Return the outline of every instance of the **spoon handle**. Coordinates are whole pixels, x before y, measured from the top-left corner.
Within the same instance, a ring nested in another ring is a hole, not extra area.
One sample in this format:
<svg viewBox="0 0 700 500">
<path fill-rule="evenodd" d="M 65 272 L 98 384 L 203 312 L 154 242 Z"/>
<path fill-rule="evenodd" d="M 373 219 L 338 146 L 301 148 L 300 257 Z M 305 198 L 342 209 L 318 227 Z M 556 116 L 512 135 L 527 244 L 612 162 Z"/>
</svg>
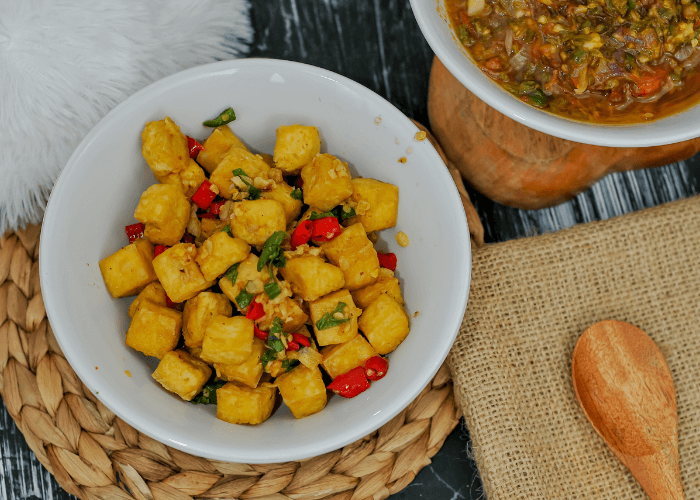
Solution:
<svg viewBox="0 0 700 500">
<path fill-rule="evenodd" d="M 677 446 L 668 445 L 654 454 L 643 456 L 631 456 L 613 449 L 615 453 L 634 475 L 651 500 L 685 500 L 680 476 Z"/>
</svg>

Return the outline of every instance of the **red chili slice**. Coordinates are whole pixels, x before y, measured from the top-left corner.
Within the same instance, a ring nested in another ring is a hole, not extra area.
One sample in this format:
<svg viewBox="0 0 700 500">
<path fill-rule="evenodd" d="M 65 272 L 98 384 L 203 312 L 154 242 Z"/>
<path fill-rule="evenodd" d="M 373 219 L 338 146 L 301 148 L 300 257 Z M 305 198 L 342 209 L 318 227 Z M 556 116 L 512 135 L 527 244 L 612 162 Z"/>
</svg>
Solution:
<svg viewBox="0 0 700 500">
<path fill-rule="evenodd" d="M 129 243 L 133 242 L 137 239 L 143 237 L 144 228 L 144 224 L 139 222 L 131 225 L 125 226 L 125 231 L 128 238 Z"/>
<path fill-rule="evenodd" d="M 328 389 L 341 396 L 347 398 L 351 398 L 356 396 L 363 392 L 370 387 L 370 383 L 366 376 L 364 368 L 360 366 L 355 368 L 344 374 L 338 376 L 328 385 Z"/>
<path fill-rule="evenodd" d="M 311 237 L 314 224 L 314 221 L 309 220 L 305 220 L 298 225 L 295 229 L 290 239 L 290 244 L 293 251 L 295 249 L 299 246 L 308 242 Z"/>
<path fill-rule="evenodd" d="M 184 243 L 192 243 L 195 241 L 195 237 L 191 234 L 189 233 L 185 233 L 181 241 Z"/>
<path fill-rule="evenodd" d="M 341 234 L 342 230 L 337 218 L 333 217 L 324 217 L 313 221 L 313 227 L 311 236 L 311 240 L 324 242 L 329 241 Z"/>
<path fill-rule="evenodd" d="M 310 347 L 310 342 L 309 338 L 300 333 L 293 333 L 292 335 L 293 337 L 293 341 L 305 347 Z"/>
<path fill-rule="evenodd" d="M 265 315 L 264 309 L 262 304 L 253 299 L 250 305 L 246 314 L 246 318 L 250 319 L 254 321 L 261 318 Z"/>
<path fill-rule="evenodd" d="M 259 329 L 257 325 L 254 325 L 254 335 L 264 341 L 266 341 L 268 336 L 268 332 L 263 331 Z"/>
<path fill-rule="evenodd" d="M 211 190 L 212 183 L 205 179 L 191 198 L 192 202 L 196 204 L 200 208 L 204 210 L 208 209 L 209 206 L 216 196 L 215 192 Z"/>
<path fill-rule="evenodd" d="M 216 201 L 217 202 L 212 202 L 209 208 L 209 212 L 213 214 L 218 215 L 219 214 L 221 209 L 226 202 L 225 198 L 224 200 Z"/>
<path fill-rule="evenodd" d="M 177 305 L 177 304 L 172 301 L 168 296 L 166 293 L 166 305 L 168 308 L 172 308 L 175 309 Z"/>
<path fill-rule="evenodd" d="M 297 351 L 300 349 L 300 345 L 297 342 L 293 341 L 288 341 L 287 344 L 287 350 L 290 351 Z"/>
<path fill-rule="evenodd" d="M 154 258 L 161 254 L 162 253 L 170 247 L 169 247 L 165 245 L 157 244 L 154 248 Z"/>
<path fill-rule="evenodd" d="M 379 263 L 381 267 L 389 269 L 392 271 L 396 271 L 397 261 L 397 256 L 393 253 L 385 253 L 377 252 Z"/>
<path fill-rule="evenodd" d="M 203 145 L 199 143 L 196 139 L 187 136 L 189 152 L 190 157 L 195 159 L 199 152 L 200 151 L 204 151 L 205 149 Z"/>
<path fill-rule="evenodd" d="M 375 356 L 368 359 L 365 363 L 364 367 L 365 373 L 368 379 L 372 381 L 378 380 L 384 377 L 388 370 L 388 363 L 386 359 L 380 356 Z"/>
<path fill-rule="evenodd" d="M 198 215 L 200 218 L 205 219 L 216 219 L 217 217 L 217 215 L 211 212 L 205 212 L 203 213 Z"/>
</svg>

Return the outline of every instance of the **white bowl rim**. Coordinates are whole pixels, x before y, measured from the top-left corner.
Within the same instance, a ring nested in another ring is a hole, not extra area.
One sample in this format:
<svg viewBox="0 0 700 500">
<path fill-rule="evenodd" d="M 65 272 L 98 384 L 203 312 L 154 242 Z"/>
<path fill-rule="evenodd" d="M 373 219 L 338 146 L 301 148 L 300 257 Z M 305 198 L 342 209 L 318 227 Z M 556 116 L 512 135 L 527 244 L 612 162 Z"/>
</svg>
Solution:
<svg viewBox="0 0 700 500">
<path fill-rule="evenodd" d="M 475 95 L 497 111 L 522 124 L 546 134 L 575 142 L 599 146 L 618 147 L 648 147 L 666 145 L 693 139 L 700 136 L 700 128 L 688 113 L 692 109 L 700 110 L 699 104 L 664 118 L 647 123 L 620 125 L 606 125 L 581 122 L 554 115 L 529 105 L 515 98 L 479 70 L 468 55 L 451 34 L 449 42 L 436 33 L 428 19 L 438 14 L 438 5 L 444 4 L 444 0 L 410 0 L 413 12 L 420 29 L 429 45 L 440 61 L 457 80 Z M 462 54 L 463 60 L 457 60 L 452 56 L 458 51 Z M 444 23 L 452 30 L 448 20 L 443 19 Z M 663 126 L 672 123 L 673 127 Z"/>
<path fill-rule="evenodd" d="M 430 369 L 423 372 L 423 377 L 416 380 L 412 388 L 403 392 L 401 397 L 379 418 L 367 419 L 363 425 L 358 425 L 352 433 L 346 433 L 342 440 L 305 443 L 302 451 L 286 455 L 263 450 L 252 454 L 235 453 L 228 450 L 225 455 L 213 453 L 208 449 L 191 445 L 186 446 L 169 438 L 158 426 L 146 425 L 143 420 L 137 420 L 120 410 L 115 410 L 116 405 L 110 398 L 110 393 L 102 391 L 97 398 L 128 424 L 152 438 L 193 455 L 230 462 L 255 463 L 273 463 L 310 458 L 338 449 L 370 434 L 394 417 L 418 396 L 438 371 L 452 346 L 460 327 L 467 304 L 471 279 L 472 258 L 469 232 L 466 217 L 453 218 L 454 232 L 451 236 L 453 243 L 465 249 L 464 269 L 465 273 L 460 279 L 464 292 L 461 297 L 452 297 L 449 318 L 445 323 L 453 333 L 451 341 L 435 352 L 431 359 L 441 361 L 429 364 Z M 339 74 L 307 64 L 290 61 L 264 58 L 248 58 L 215 62 L 187 69 L 152 83 L 134 94 L 116 106 L 91 129 L 70 157 L 53 188 L 46 209 L 40 237 L 42 241 L 50 241 L 53 222 L 60 215 L 54 209 L 60 194 L 68 189 L 65 180 L 89 145 L 108 124 L 108 118 L 127 111 L 133 103 L 153 92 L 158 92 L 186 81 L 199 79 L 216 72 L 223 72 L 250 66 L 273 67 L 277 70 L 299 70 L 313 76 L 331 80 L 358 93 L 364 98 L 379 103 L 389 111 L 398 114 L 418 132 L 418 128 L 412 121 L 390 102 L 361 84 Z M 71 356 L 70 350 L 65 348 L 61 332 L 70 328 L 52 302 L 48 290 L 53 285 L 50 273 L 40 264 L 47 261 L 51 249 L 47 245 L 40 245 L 39 254 L 40 281 L 47 317 L 55 333 L 56 338 L 67 360 L 81 380 L 94 395 L 96 391 L 88 375 L 92 372 Z M 461 198 L 446 168 L 435 173 L 450 181 L 444 194 L 453 206 L 462 211 Z M 436 150 L 431 145 L 429 154 L 434 155 L 435 161 L 445 165 Z"/>
</svg>

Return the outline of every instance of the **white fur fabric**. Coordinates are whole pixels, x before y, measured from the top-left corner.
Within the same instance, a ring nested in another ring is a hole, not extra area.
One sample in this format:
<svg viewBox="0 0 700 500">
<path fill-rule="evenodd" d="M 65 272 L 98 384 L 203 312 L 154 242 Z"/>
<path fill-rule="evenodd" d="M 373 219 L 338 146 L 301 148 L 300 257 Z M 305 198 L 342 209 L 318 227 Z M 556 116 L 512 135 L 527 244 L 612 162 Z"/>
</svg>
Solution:
<svg viewBox="0 0 700 500">
<path fill-rule="evenodd" d="M 0 234 L 40 221 L 51 189 L 62 168 L 84 135 L 112 108 L 131 94 L 154 81 L 183 69 L 206 63 L 245 55 L 252 40 L 248 0 L 0 0 Z"/>
</svg>

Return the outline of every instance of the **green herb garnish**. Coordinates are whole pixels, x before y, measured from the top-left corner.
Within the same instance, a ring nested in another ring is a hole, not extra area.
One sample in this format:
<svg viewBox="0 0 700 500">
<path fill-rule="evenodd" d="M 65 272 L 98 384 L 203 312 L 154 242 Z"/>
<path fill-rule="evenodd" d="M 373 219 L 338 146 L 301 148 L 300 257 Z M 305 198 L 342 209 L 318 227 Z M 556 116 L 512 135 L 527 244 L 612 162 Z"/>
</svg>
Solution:
<svg viewBox="0 0 700 500">
<path fill-rule="evenodd" d="M 283 325 L 282 321 L 279 317 L 275 317 L 269 329 L 269 333 L 271 333 L 274 335 L 281 334 L 283 330 Z"/>
<path fill-rule="evenodd" d="M 355 209 L 350 207 L 349 211 L 345 211 L 342 205 L 338 205 L 338 206 L 331 210 L 330 214 L 335 217 L 341 222 L 347 219 L 356 215 Z"/>
<path fill-rule="evenodd" d="M 268 262 L 277 267 L 284 267 L 286 264 L 286 259 L 283 254 L 281 243 L 288 234 L 284 231 L 276 231 L 265 241 L 257 266 L 258 272 L 262 271 L 263 268 Z"/>
<path fill-rule="evenodd" d="M 533 92 L 527 95 L 531 103 L 538 107 L 544 107 L 547 105 L 548 101 L 547 97 L 542 90 L 538 89 Z"/>
<path fill-rule="evenodd" d="M 315 220 L 323 218 L 332 217 L 336 217 L 334 213 L 330 212 L 325 212 L 319 213 L 313 210 L 309 218 L 311 220 Z"/>
<path fill-rule="evenodd" d="M 218 127 L 229 123 L 235 120 L 236 118 L 235 112 L 232 108 L 228 108 L 221 113 L 218 117 L 212 120 L 204 121 L 202 125 L 209 127 Z"/>
<path fill-rule="evenodd" d="M 339 319 L 334 316 L 338 313 L 343 313 L 344 307 L 345 309 L 347 303 L 341 302 L 330 312 L 326 312 L 323 317 L 318 320 L 315 325 L 317 330 L 322 330 L 334 327 L 346 322 L 350 321 L 350 317 L 346 318 Z"/>
<path fill-rule="evenodd" d="M 235 300 L 237 304 L 240 309 L 245 309 L 250 303 L 253 297 L 253 294 L 247 292 L 244 288 L 238 295 Z"/>
<path fill-rule="evenodd" d="M 291 191 L 290 195 L 293 199 L 302 200 L 303 200 L 303 195 L 302 190 L 297 188 Z"/>
<path fill-rule="evenodd" d="M 277 335 L 282 333 L 282 323 L 281 318 L 275 317 L 269 331 L 267 339 L 267 346 L 272 349 L 276 352 L 282 352 L 284 349 L 284 345 L 280 339 Z"/>
<path fill-rule="evenodd" d="M 252 179 L 241 168 L 237 168 L 232 171 L 234 177 L 238 175 L 248 188 L 249 198 L 252 200 L 259 199 L 261 192 L 261 190 L 253 185 L 250 179 Z"/>
<path fill-rule="evenodd" d="M 281 293 L 281 289 L 277 283 L 273 282 L 274 283 L 269 283 L 265 285 L 264 286 L 264 290 L 270 300 L 274 299 L 275 298 Z"/>
<path fill-rule="evenodd" d="M 237 280 L 238 270 L 240 263 L 236 263 L 229 268 L 224 275 L 227 279 L 229 279 L 232 284 L 235 284 L 236 280 Z"/>
<path fill-rule="evenodd" d="M 286 373 L 290 371 L 295 367 L 300 364 L 299 360 L 294 360 L 286 359 L 282 361 L 282 368 L 286 370 Z"/>
<path fill-rule="evenodd" d="M 264 367 L 268 362 L 273 361 L 277 359 L 277 352 L 273 349 L 269 349 L 261 356 L 261 361 Z"/>
<path fill-rule="evenodd" d="M 216 390 L 222 387 L 226 384 L 226 381 L 219 381 L 211 384 L 205 385 L 201 392 L 196 397 L 191 400 L 192 403 L 197 404 L 216 404 L 217 402 Z"/>
<path fill-rule="evenodd" d="M 227 234 L 231 237 L 233 237 L 231 230 L 229 226 L 230 225 L 227 225 L 223 227 L 222 232 L 228 233 Z"/>
</svg>

